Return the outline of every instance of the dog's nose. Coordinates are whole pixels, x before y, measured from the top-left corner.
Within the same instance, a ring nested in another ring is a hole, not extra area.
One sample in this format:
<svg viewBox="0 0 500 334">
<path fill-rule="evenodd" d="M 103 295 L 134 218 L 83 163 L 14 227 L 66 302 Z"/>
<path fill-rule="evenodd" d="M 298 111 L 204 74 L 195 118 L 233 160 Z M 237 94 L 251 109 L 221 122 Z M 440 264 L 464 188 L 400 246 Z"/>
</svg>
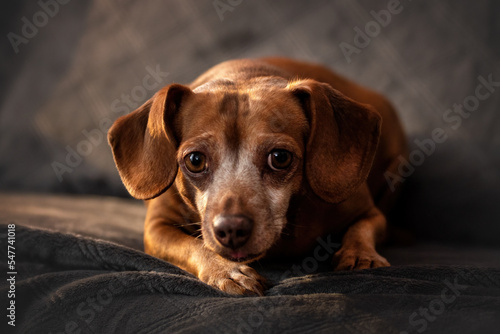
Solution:
<svg viewBox="0 0 500 334">
<path fill-rule="evenodd" d="M 226 216 L 220 216 L 215 219 L 214 224 L 214 231 L 216 238 L 223 246 L 235 249 L 244 245 L 248 240 L 251 234 L 253 226 L 253 221 L 249 218 L 245 216 L 239 215 L 230 215 Z"/>
</svg>

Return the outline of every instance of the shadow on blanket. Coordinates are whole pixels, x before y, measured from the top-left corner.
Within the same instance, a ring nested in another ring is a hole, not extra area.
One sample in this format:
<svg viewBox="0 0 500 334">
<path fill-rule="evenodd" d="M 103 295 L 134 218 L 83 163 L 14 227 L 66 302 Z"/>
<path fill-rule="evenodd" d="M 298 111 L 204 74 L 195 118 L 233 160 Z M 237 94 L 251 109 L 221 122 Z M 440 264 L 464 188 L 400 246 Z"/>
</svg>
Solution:
<svg viewBox="0 0 500 334">
<path fill-rule="evenodd" d="M 17 225 L 16 230 L 16 328 L 7 326 L 5 316 L 1 326 L 20 333 L 149 333 L 180 331 L 202 333 L 218 332 L 239 333 L 262 332 L 289 332 L 294 333 L 331 331 L 400 333 L 404 332 L 449 333 L 493 333 L 500 328 L 500 268 L 483 268 L 475 266 L 441 266 L 437 265 L 399 266 L 352 272 L 322 272 L 301 276 L 283 275 L 290 266 L 256 268 L 271 280 L 271 286 L 264 297 L 236 297 L 227 295 L 206 285 L 191 275 L 164 261 L 151 257 L 140 251 L 109 242 L 81 236 L 25 227 Z M 6 233 L 8 225 L 0 225 L 2 245 L 2 259 L 7 259 Z M 6 296 L 10 286 L 2 279 L 1 295 Z M 2 272 L 7 272 L 6 261 L 2 261 Z"/>
</svg>

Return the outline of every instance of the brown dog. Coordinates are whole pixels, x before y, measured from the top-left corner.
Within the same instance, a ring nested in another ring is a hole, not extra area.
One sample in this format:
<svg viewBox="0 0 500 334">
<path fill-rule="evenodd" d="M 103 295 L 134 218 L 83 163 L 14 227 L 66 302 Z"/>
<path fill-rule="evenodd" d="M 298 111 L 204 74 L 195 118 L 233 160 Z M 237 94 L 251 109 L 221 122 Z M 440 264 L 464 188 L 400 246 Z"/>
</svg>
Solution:
<svg viewBox="0 0 500 334">
<path fill-rule="evenodd" d="M 262 276 L 245 264 L 267 255 L 276 257 L 304 255 L 314 247 L 318 236 L 343 234 L 342 246 L 334 256 L 335 269 L 359 269 L 389 266 L 388 262 L 375 251 L 375 244 L 383 239 L 387 222 L 383 213 L 394 197 L 383 178 L 386 170 L 396 173 L 397 157 L 406 151 L 405 137 L 395 112 L 386 98 L 342 78 L 323 67 L 285 59 L 267 58 L 258 60 L 242 60 L 228 61 L 213 67 L 188 86 L 173 84 L 166 86 L 136 111 L 118 119 L 109 132 L 109 140 L 120 176 L 129 192 L 138 199 L 148 200 L 144 240 L 146 253 L 170 262 L 198 276 L 201 280 L 226 292 L 236 294 L 263 293 Z"/>
</svg>

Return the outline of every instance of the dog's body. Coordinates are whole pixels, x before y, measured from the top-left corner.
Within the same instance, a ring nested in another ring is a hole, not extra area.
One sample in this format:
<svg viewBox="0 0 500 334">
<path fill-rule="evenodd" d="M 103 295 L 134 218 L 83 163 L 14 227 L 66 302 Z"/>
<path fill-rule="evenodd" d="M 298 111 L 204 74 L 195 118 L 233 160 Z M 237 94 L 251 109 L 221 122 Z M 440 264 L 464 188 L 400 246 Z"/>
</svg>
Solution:
<svg viewBox="0 0 500 334">
<path fill-rule="evenodd" d="M 130 193 L 136 198 L 148 200 L 144 240 L 146 253 L 166 260 L 194 274 L 205 282 L 230 293 L 263 293 L 263 279 L 251 268 L 244 264 L 265 256 L 275 258 L 305 255 L 314 248 L 317 238 L 328 235 L 343 235 L 341 249 L 334 255 L 335 269 L 360 269 L 390 265 L 375 250 L 375 244 L 383 239 L 386 227 L 385 212 L 391 205 L 395 195 L 388 188 L 384 175 L 386 170 L 396 173 L 397 157 L 406 153 L 405 137 L 394 110 L 385 98 L 340 77 L 323 67 L 285 59 L 268 58 L 257 60 L 240 60 L 225 62 L 209 70 L 188 86 L 173 84 L 164 88 L 136 111 L 117 120 L 108 135 L 120 175 Z"/>
</svg>

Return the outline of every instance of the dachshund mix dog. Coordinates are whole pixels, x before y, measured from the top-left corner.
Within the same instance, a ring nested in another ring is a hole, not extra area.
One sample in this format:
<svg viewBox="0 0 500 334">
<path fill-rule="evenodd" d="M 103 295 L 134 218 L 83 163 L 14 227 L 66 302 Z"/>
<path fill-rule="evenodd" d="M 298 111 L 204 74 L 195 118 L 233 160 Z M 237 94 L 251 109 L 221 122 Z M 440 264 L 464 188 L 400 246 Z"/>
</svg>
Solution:
<svg viewBox="0 0 500 334">
<path fill-rule="evenodd" d="M 137 110 L 118 119 L 110 129 L 108 137 L 120 176 L 129 193 L 136 198 L 146 200 L 147 210 L 144 239 L 146 253 L 170 262 L 195 275 L 204 282 L 232 294 L 264 294 L 264 279 L 247 264 L 263 257 L 276 258 L 304 256 L 314 248 L 319 236 L 342 235 L 342 245 L 334 255 L 332 266 L 338 270 L 362 269 L 389 266 L 388 261 L 376 252 L 376 244 L 383 240 L 386 228 L 385 214 L 395 197 L 383 176 L 386 171 L 397 173 L 398 157 L 406 152 L 405 137 L 397 116 L 389 102 L 382 96 L 347 80 L 321 66 L 280 58 L 265 58 L 256 60 L 235 60 L 222 63 L 208 70 L 189 85 L 172 84 L 163 88 Z"/>
</svg>

